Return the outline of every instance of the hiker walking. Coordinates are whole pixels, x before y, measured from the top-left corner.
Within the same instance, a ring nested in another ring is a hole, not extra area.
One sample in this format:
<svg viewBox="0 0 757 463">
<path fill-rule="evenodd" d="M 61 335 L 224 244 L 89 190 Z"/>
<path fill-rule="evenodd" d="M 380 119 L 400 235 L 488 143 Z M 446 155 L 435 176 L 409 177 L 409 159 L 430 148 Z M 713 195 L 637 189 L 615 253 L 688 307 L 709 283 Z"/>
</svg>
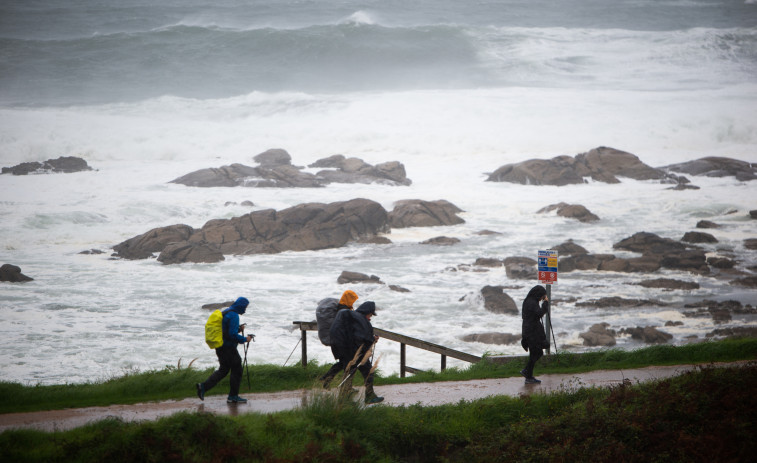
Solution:
<svg viewBox="0 0 757 463">
<path fill-rule="evenodd" d="M 533 372 L 535 364 L 543 355 L 543 349 L 549 346 L 544 326 L 542 322 L 542 317 L 549 311 L 549 301 L 544 286 L 536 285 L 529 292 L 523 302 L 522 307 L 522 337 L 521 344 L 524 349 L 529 352 L 529 359 L 525 368 L 520 372 L 525 378 L 525 384 L 537 384 L 542 382 L 533 376 Z"/>
<path fill-rule="evenodd" d="M 372 367 L 371 360 L 366 358 L 364 363 L 363 358 L 378 340 L 371 324 L 371 318 L 376 315 L 375 303 L 367 300 L 354 311 L 340 311 L 330 329 L 332 354 L 338 359 L 338 365 L 345 370 L 346 384 L 345 389 L 351 389 L 352 377 L 357 369 L 364 378 L 365 386 L 365 403 L 369 404 L 378 403 L 384 400 L 383 397 L 377 396 L 373 388 L 374 375 L 371 371 Z"/>
<path fill-rule="evenodd" d="M 354 302 L 358 299 L 358 295 L 352 290 L 345 290 L 338 302 L 333 298 L 322 299 L 319 303 L 316 312 L 316 316 L 318 324 L 318 330 L 319 338 L 324 345 L 333 345 L 330 336 L 330 329 L 339 313 L 344 310 L 352 311 Z M 346 364 L 342 364 L 341 361 L 336 361 L 326 373 L 319 378 L 323 383 L 323 388 L 328 388 L 331 382 L 336 375 L 346 367 Z M 334 353 L 334 358 L 338 360 L 338 357 Z M 335 352 L 332 346 L 332 354 Z"/>
<path fill-rule="evenodd" d="M 246 336 L 242 334 L 244 327 L 240 328 L 239 316 L 245 313 L 249 303 L 248 299 L 240 296 L 231 306 L 223 310 L 222 330 L 223 334 L 223 344 L 215 350 L 219 363 L 219 368 L 211 374 L 205 382 L 196 384 L 197 395 L 203 401 L 205 393 L 211 389 L 230 372 L 230 389 L 226 403 L 246 403 L 247 399 L 242 398 L 238 395 L 242 378 L 242 360 L 237 349 L 239 344 L 249 343 L 254 338 L 252 334 Z"/>
</svg>

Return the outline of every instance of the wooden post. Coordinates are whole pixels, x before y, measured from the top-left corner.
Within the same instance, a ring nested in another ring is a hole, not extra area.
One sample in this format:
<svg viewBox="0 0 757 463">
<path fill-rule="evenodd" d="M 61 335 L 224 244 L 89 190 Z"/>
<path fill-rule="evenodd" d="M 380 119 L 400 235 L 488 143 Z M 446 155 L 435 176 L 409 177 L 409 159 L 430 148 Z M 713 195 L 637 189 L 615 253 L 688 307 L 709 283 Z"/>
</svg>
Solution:
<svg viewBox="0 0 757 463">
<path fill-rule="evenodd" d="M 404 343 L 400 343 L 400 358 L 401 366 L 400 377 L 403 378 L 405 377 L 406 361 L 406 346 Z"/>
<path fill-rule="evenodd" d="M 303 367 L 307 367 L 307 333 L 303 326 L 301 324 L 301 337 L 302 351 L 302 355 L 301 362 Z"/>
<path fill-rule="evenodd" d="M 446 355 L 442 354 L 441 357 L 441 371 L 444 371 L 446 368 Z"/>
</svg>

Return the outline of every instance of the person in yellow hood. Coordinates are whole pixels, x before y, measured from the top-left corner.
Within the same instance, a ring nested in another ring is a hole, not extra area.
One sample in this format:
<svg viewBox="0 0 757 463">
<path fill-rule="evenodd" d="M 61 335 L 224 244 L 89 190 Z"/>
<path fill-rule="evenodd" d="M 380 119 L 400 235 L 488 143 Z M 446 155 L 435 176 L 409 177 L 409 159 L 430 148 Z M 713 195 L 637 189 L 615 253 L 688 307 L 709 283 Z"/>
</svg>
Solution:
<svg viewBox="0 0 757 463">
<path fill-rule="evenodd" d="M 352 310 L 355 302 L 359 297 L 353 290 L 345 290 L 340 299 L 336 310 L 333 314 L 333 318 L 330 319 L 327 326 L 319 322 L 319 331 L 323 328 L 327 334 L 331 325 L 339 312 L 345 309 Z M 323 383 L 323 388 L 329 388 L 330 383 L 337 374 L 344 369 L 346 365 L 340 360 L 334 352 L 332 346 L 332 353 L 337 361 L 324 375 L 319 378 Z"/>
</svg>

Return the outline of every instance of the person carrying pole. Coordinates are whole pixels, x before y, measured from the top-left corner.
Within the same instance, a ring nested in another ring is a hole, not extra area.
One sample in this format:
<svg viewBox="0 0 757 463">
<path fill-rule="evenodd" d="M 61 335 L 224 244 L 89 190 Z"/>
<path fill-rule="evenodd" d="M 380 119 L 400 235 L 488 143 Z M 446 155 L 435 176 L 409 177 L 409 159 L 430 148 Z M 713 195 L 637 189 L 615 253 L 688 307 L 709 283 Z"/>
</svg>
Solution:
<svg viewBox="0 0 757 463">
<path fill-rule="evenodd" d="M 241 334 L 242 330 L 239 323 L 239 316 L 245 313 L 249 303 L 248 299 L 240 296 L 231 306 L 223 310 L 222 330 L 223 334 L 223 344 L 215 350 L 219 363 L 219 368 L 211 374 L 205 382 L 196 384 L 197 394 L 200 399 L 204 401 L 204 395 L 231 372 L 230 381 L 230 388 L 227 403 L 244 403 L 248 401 L 238 395 L 242 379 L 243 369 L 242 360 L 237 349 L 239 344 L 249 343 L 253 338 L 252 334 L 245 336 Z"/>
<path fill-rule="evenodd" d="M 319 378 L 323 383 L 323 388 L 328 389 L 333 378 L 341 371 L 345 370 L 346 364 L 341 362 L 334 351 L 330 337 L 330 329 L 339 313 L 353 310 L 353 305 L 359 296 L 352 290 L 345 290 L 337 304 L 336 299 L 328 298 L 321 301 L 317 313 L 319 336 L 323 344 L 331 346 L 332 353 L 337 362 L 331 366 L 329 370 Z M 333 307 L 326 304 L 327 300 Z"/>
<path fill-rule="evenodd" d="M 365 403 L 372 404 L 382 402 L 384 398 L 376 395 L 373 386 L 374 375 L 371 370 L 373 369 L 368 354 L 378 340 L 378 336 L 374 332 L 371 322 L 371 318 L 376 315 L 375 303 L 367 300 L 354 311 L 343 310 L 339 312 L 331 327 L 330 332 L 332 352 L 338 360 L 338 364 L 345 370 L 345 380 L 342 384 L 342 390 L 350 390 L 353 376 L 356 371 L 360 371 L 365 383 Z"/>
</svg>

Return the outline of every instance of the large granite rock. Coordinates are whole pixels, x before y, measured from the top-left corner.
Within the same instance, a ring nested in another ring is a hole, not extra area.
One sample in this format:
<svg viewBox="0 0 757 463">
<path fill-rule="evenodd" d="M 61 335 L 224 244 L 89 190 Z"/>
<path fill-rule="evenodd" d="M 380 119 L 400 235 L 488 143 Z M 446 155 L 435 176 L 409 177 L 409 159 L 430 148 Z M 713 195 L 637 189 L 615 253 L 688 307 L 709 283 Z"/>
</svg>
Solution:
<svg viewBox="0 0 757 463">
<path fill-rule="evenodd" d="M 499 314 L 518 315 L 519 311 L 515 301 L 508 295 L 504 292 L 504 288 L 501 286 L 491 286 L 487 285 L 481 289 L 481 295 L 484 301 L 484 306 L 488 311 Z"/>
<path fill-rule="evenodd" d="M 25 162 L 12 167 L 3 167 L 1 174 L 9 173 L 15 175 L 25 175 L 35 173 L 69 173 L 92 170 L 85 160 L 81 158 L 68 156 L 70 157 L 60 157 L 56 159 L 50 159 L 41 163 L 39 162 Z"/>
<path fill-rule="evenodd" d="M 486 181 L 517 183 L 531 185 L 564 185 L 585 183 L 585 178 L 590 178 L 596 181 L 608 183 L 620 183 L 619 177 L 626 177 L 638 180 L 661 180 L 667 177 L 665 172 L 642 163 L 636 155 L 607 147 L 599 147 L 587 152 L 572 157 L 565 155 L 556 157 L 549 160 L 535 159 L 513 164 L 504 165 L 489 175 Z"/>
<path fill-rule="evenodd" d="M 752 163 L 724 157 L 705 157 L 697 160 L 665 166 L 660 169 L 667 171 L 684 173 L 697 176 L 718 177 L 732 176 L 741 181 L 748 181 L 757 179 L 757 163 Z"/>
<path fill-rule="evenodd" d="M 154 252 L 167 253 L 157 260 L 167 263 L 218 261 L 224 255 L 233 254 L 237 255 L 312 250 L 341 247 L 349 242 L 388 231 L 388 213 L 379 203 L 365 199 L 353 200 L 328 204 L 314 203 L 303 204 L 279 211 L 269 210 L 256 211 L 239 217 L 211 220 L 197 231 L 186 225 L 176 225 L 154 229 L 114 246 L 115 256 L 133 259 L 151 258 Z"/>
<path fill-rule="evenodd" d="M 392 228 L 422 227 L 431 226 L 454 225 L 466 222 L 456 214 L 463 210 L 446 200 L 428 201 L 414 199 L 397 201 L 394 208 L 389 214 L 389 223 Z"/>
<path fill-rule="evenodd" d="M 7 282 L 24 282 L 31 281 L 34 279 L 21 273 L 21 268 L 17 266 L 10 264 L 3 264 L 0 268 L 0 281 Z"/>
<path fill-rule="evenodd" d="M 466 342 L 478 342 L 488 344 L 493 344 L 506 345 L 515 344 L 519 342 L 521 338 L 521 335 L 507 333 L 493 332 L 487 332 L 485 333 L 476 333 L 463 336 L 461 339 Z"/>
<path fill-rule="evenodd" d="M 195 187 L 236 187 L 311 188 L 324 186 L 330 183 L 378 183 L 390 185 L 408 185 L 412 182 L 406 178 L 404 165 L 396 161 L 372 166 L 357 158 L 346 159 L 339 154 L 317 162 L 311 166 L 335 168 L 332 170 L 325 170 L 314 174 L 302 171 L 302 167 L 291 165 L 291 157 L 288 152 L 282 149 L 271 149 L 257 155 L 252 159 L 259 164 L 255 167 L 237 163 L 222 167 L 201 169 L 173 180 L 168 183 L 177 183 Z"/>
<path fill-rule="evenodd" d="M 409 185 L 413 182 L 406 177 L 404 165 L 397 161 L 383 163 L 373 166 L 357 158 L 346 158 L 342 155 L 334 155 L 319 160 L 308 166 L 332 169 L 319 171 L 316 176 L 332 183 L 362 183 L 366 184 L 377 183 L 396 186 L 401 185 Z"/>
<path fill-rule="evenodd" d="M 369 275 L 358 272 L 347 271 L 343 271 L 337 279 L 337 284 L 356 284 L 360 283 L 369 284 L 384 284 L 378 276 L 374 275 Z"/>
<path fill-rule="evenodd" d="M 599 217 L 589 211 L 585 206 L 560 202 L 561 203 L 551 205 L 543 208 L 536 212 L 540 214 L 548 213 L 556 210 L 557 215 L 563 217 L 575 219 L 584 223 L 592 222 L 600 220 Z"/>
<path fill-rule="evenodd" d="M 661 267 L 671 269 L 687 271 L 700 274 L 708 274 L 710 271 L 704 250 L 698 249 L 690 249 L 686 244 L 646 232 L 639 232 L 613 245 L 614 249 L 621 249 L 641 253 L 643 258 L 652 266 L 657 261 Z"/>
<path fill-rule="evenodd" d="M 650 326 L 638 327 L 625 329 L 621 330 L 621 333 L 629 334 L 633 339 L 640 340 L 648 344 L 665 344 L 674 337 L 671 334 L 657 329 L 656 327 Z"/>
<path fill-rule="evenodd" d="M 598 346 L 608 347 L 616 345 L 616 331 L 608 329 L 609 325 L 610 324 L 602 322 L 591 326 L 587 332 L 581 333 L 579 335 L 583 340 L 583 346 Z"/>
</svg>

